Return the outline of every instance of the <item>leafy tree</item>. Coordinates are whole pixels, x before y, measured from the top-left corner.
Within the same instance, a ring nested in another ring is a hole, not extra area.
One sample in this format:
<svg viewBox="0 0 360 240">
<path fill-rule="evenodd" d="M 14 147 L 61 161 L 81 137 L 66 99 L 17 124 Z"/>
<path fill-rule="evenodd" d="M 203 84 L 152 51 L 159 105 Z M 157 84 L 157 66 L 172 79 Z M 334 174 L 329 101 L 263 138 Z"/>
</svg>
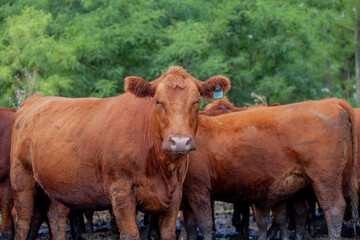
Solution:
<svg viewBox="0 0 360 240">
<path fill-rule="evenodd" d="M 209 1 L 171 0 L 148 1 L 112 0 L 101 1 L 79 0 L 72 1 L 66 0 L 13 0 L 1 2 L 0 23 L 0 105 L 9 106 L 7 96 L 16 96 L 12 86 L 16 81 L 14 76 L 22 73 L 22 69 L 38 70 L 37 85 L 41 94 L 74 97 L 107 97 L 123 93 L 123 79 L 129 75 L 137 75 L 152 81 L 174 64 L 182 66 L 190 73 L 202 81 L 217 73 L 228 76 L 233 83 L 229 96 L 236 105 L 241 106 L 253 102 L 252 92 L 265 96 L 269 103 L 279 102 L 283 104 L 311 99 L 318 99 L 334 96 L 347 99 L 355 105 L 356 80 L 355 61 L 355 50 L 358 45 L 354 40 L 354 33 L 356 29 L 356 0 L 341 0 L 319 1 L 312 0 L 294 1 L 213 0 Z"/>
</svg>

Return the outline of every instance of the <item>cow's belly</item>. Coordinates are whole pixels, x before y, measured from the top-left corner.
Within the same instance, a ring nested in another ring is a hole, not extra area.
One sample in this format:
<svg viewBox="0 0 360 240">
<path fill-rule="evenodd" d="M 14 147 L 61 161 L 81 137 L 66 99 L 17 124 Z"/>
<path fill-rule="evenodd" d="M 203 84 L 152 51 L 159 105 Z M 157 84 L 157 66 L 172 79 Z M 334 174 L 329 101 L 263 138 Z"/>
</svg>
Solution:
<svg viewBox="0 0 360 240">
<path fill-rule="evenodd" d="M 40 166 L 33 168 L 34 176 L 36 181 L 50 197 L 72 208 L 91 209 L 105 209 L 111 207 L 111 202 L 104 189 L 101 181 L 99 181 L 94 169 L 84 166 L 75 167 L 70 165 L 58 164 L 56 168 L 51 168 Z"/>
<path fill-rule="evenodd" d="M 235 176 L 220 180 L 216 183 L 213 183 L 212 190 L 213 195 L 216 200 L 231 202 L 258 203 L 265 203 L 271 204 L 287 198 L 291 196 L 301 189 L 310 184 L 306 177 L 296 174 L 291 173 L 276 179 L 269 177 L 244 179 L 238 176 Z"/>
<path fill-rule="evenodd" d="M 298 191 L 304 188 L 310 184 L 310 182 L 308 178 L 304 176 L 294 173 L 290 173 L 272 184 L 269 189 L 269 193 L 268 197 L 269 201 L 288 198 L 290 196 L 294 194 Z"/>
</svg>

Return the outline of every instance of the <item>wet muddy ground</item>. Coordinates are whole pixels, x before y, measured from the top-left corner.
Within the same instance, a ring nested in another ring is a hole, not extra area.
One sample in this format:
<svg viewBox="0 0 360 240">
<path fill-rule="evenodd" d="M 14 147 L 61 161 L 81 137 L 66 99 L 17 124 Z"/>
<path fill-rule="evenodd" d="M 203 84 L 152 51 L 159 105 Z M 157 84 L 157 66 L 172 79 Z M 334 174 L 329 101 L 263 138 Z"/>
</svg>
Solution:
<svg viewBox="0 0 360 240">
<path fill-rule="evenodd" d="M 230 239 L 232 240 L 239 239 L 239 234 L 235 230 L 235 229 L 232 225 L 232 216 L 233 208 L 232 204 L 223 203 L 221 202 L 215 204 L 215 222 L 217 231 L 216 232 L 216 239 Z M 100 212 L 96 212 L 94 216 L 94 226 L 95 232 L 90 234 L 86 233 L 82 234 L 83 239 L 92 240 L 108 240 L 119 239 L 119 235 L 113 234 L 111 229 L 110 220 L 110 216 L 107 210 Z M 326 225 L 322 218 L 318 218 L 316 222 L 316 231 L 317 235 L 316 240 L 323 240 L 327 239 L 327 230 Z M 256 224 L 253 220 L 252 214 L 251 213 L 250 222 L 250 239 L 257 239 L 257 229 Z M 345 229 L 342 230 L 345 234 L 342 239 L 347 240 L 353 239 L 353 232 L 351 224 L 345 224 Z M 38 239 L 42 240 L 49 239 L 49 235 L 48 230 L 44 223 L 39 232 Z M 138 225 L 140 229 L 143 228 L 143 214 L 139 213 L 137 218 L 138 220 Z M 67 229 L 66 236 L 66 240 L 70 240 L 71 239 L 70 229 Z M 177 230 L 180 230 L 180 225 L 178 220 L 177 226 Z M 290 231 L 291 233 L 291 239 L 293 239 L 294 231 Z M 360 233 L 360 228 L 358 228 L 356 232 Z M 360 239 L 359 235 L 356 239 Z M 277 239 L 280 239 L 278 235 Z"/>
</svg>

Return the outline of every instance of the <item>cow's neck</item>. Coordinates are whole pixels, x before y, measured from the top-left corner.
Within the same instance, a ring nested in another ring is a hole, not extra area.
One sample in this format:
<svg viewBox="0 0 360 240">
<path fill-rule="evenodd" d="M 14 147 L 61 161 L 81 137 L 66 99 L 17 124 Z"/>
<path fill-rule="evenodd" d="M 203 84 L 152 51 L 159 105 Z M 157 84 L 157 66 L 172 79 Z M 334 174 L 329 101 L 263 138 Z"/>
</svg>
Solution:
<svg viewBox="0 0 360 240">
<path fill-rule="evenodd" d="M 183 181 L 178 178 L 178 173 L 183 170 L 183 166 L 187 160 L 187 156 L 175 156 L 167 153 L 162 150 L 162 143 L 158 137 L 156 137 L 153 148 L 150 151 L 147 166 L 147 178 L 155 182 L 154 184 L 158 184 L 158 186 L 165 186 L 167 192 L 172 193 L 178 186 L 178 185 L 183 183 L 178 180 Z"/>
<path fill-rule="evenodd" d="M 146 101 L 147 107 L 144 102 L 141 107 L 144 117 L 138 117 L 140 126 L 143 126 L 142 131 L 142 141 L 144 144 L 142 150 L 143 156 L 147 156 L 144 166 L 146 166 L 145 172 L 146 172 L 147 183 L 153 186 L 149 189 L 155 189 L 156 193 L 155 194 L 158 198 L 159 202 L 166 207 L 166 203 L 173 202 L 181 190 L 183 179 L 187 169 L 187 156 L 181 156 L 181 157 L 169 154 L 162 150 L 162 142 L 156 130 L 154 118 L 154 101 L 148 100 L 150 101 Z"/>
<path fill-rule="evenodd" d="M 153 153 L 155 154 L 153 159 L 156 161 L 157 168 L 160 170 L 164 178 L 165 179 L 170 180 L 174 177 L 172 176 L 177 173 L 177 171 L 181 166 L 187 158 L 187 155 L 182 155 L 180 156 L 167 153 L 162 150 L 162 142 L 161 142 L 159 137 L 156 137 L 154 148 L 155 152 Z"/>
</svg>

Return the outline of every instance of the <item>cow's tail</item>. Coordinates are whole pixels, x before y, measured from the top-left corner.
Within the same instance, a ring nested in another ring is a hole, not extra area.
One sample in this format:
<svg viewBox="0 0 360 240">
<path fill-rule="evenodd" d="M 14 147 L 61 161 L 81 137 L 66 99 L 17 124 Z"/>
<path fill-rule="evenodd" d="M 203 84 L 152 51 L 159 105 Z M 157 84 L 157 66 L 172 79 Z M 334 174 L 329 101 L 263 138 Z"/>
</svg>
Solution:
<svg viewBox="0 0 360 240">
<path fill-rule="evenodd" d="M 340 105 L 344 109 L 345 109 L 348 114 L 351 128 L 352 150 L 352 168 L 350 181 L 349 185 L 351 193 L 350 192 L 351 202 L 352 213 L 354 220 L 354 224 L 357 224 L 359 220 L 358 211 L 358 204 L 359 202 L 358 197 L 359 199 L 358 190 L 357 168 L 357 133 L 355 117 L 354 111 L 350 104 L 347 102 L 343 100 Z M 355 237 L 356 235 L 356 226 L 354 225 Z"/>
</svg>

